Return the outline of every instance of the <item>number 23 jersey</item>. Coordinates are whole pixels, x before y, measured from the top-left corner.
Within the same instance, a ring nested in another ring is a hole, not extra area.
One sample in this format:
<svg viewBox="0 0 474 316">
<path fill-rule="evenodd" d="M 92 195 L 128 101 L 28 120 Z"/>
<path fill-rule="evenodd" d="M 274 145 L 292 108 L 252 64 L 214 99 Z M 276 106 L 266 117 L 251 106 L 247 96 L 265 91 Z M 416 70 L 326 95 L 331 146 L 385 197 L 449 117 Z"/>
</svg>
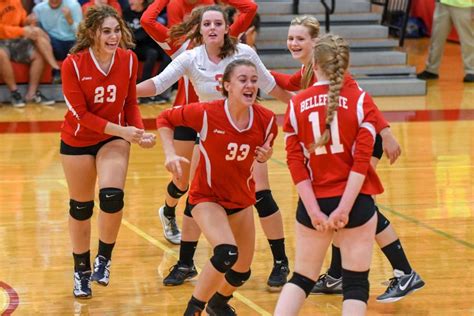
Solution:
<svg viewBox="0 0 474 316">
<path fill-rule="evenodd" d="M 107 73 L 101 69 L 91 49 L 86 49 L 76 54 L 69 55 L 62 64 L 62 71 L 63 93 L 68 110 L 61 131 L 61 138 L 68 145 L 80 147 L 93 145 L 112 137 L 103 133 L 108 122 L 124 126 L 130 125 L 139 128 L 143 128 L 143 124 L 137 103 L 136 93 L 137 57 L 132 51 L 118 48 L 112 58 L 109 70 Z"/>
<path fill-rule="evenodd" d="M 277 127 L 274 113 L 260 105 L 254 103 L 250 110 L 249 125 L 241 130 L 232 121 L 226 100 L 221 100 L 203 103 L 194 103 L 181 107 L 176 107 L 162 112 L 157 120 L 157 127 L 189 126 L 200 133 L 200 160 L 191 187 L 189 195 L 189 202 L 194 205 L 203 202 L 215 202 L 226 208 L 245 208 L 255 203 L 255 184 L 252 178 L 252 171 L 255 160 L 255 150 L 257 146 L 262 146 L 270 134 L 277 135 Z"/>
</svg>

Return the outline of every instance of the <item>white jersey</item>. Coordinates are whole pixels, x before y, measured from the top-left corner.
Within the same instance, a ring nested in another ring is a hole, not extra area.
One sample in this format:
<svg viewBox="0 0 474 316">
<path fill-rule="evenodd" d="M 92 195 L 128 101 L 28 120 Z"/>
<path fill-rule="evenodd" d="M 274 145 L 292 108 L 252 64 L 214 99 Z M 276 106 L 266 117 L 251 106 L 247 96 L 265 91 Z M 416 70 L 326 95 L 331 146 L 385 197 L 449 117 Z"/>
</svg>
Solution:
<svg viewBox="0 0 474 316">
<path fill-rule="evenodd" d="M 217 64 L 210 61 L 204 45 L 201 45 L 190 50 L 185 51 L 178 56 L 158 75 L 152 78 L 155 85 L 157 95 L 162 93 L 174 84 L 177 80 L 183 76 L 187 76 L 192 83 L 201 102 L 210 101 L 224 98 L 222 94 L 221 81 L 224 71 L 227 65 L 234 60 L 239 59 L 244 59 L 249 60 L 256 65 L 258 74 L 258 86 L 267 94 L 274 88 L 276 84 L 275 80 L 260 59 L 254 50 L 249 45 L 238 43 L 237 50 L 234 54 L 223 59 Z"/>
</svg>

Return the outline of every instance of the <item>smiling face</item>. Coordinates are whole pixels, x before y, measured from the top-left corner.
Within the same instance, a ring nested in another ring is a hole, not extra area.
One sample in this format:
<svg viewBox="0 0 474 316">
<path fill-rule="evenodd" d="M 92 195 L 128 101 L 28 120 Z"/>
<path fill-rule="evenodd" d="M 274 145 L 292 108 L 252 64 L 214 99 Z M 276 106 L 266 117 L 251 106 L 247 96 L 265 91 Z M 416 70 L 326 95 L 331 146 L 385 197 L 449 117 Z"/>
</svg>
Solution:
<svg viewBox="0 0 474 316">
<path fill-rule="evenodd" d="M 249 107 L 255 102 L 257 94 L 258 88 L 258 75 L 255 67 L 248 65 L 237 65 L 232 71 L 229 78 L 229 81 L 224 81 L 224 88 L 227 92 L 229 100 L 234 104 L 240 104 Z"/>
<path fill-rule="evenodd" d="M 106 17 L 100 28 L 96 31 L 95 44 L 95 49 L 101 53 L 108 54 L 113 54 L 119 46 L 121 40 L 122 34 L 120 25 L 118 21 L 113 17 Z"/>
<path fill-rule="evenodd" d="M 223 45 L 224 41 L 224 36 L 229 31 L 222 13 L 218 11 L 214 11 L 210 10 L 203 13 L 200 26 L 200 33 L 203 38 L 203 42 L 207 45 Z"/>
<path fill-rule="evenodd" d="M 299 61 L 303 64 L 306 64 L 312 57 L 313 47 L 316 42 L 316 38 L 311 38 L 308 28 L 302 25 L 291 25 L 288 32 L 287 42 L 287 46 L 291 53 L 293 58 Z"/>
</svg>

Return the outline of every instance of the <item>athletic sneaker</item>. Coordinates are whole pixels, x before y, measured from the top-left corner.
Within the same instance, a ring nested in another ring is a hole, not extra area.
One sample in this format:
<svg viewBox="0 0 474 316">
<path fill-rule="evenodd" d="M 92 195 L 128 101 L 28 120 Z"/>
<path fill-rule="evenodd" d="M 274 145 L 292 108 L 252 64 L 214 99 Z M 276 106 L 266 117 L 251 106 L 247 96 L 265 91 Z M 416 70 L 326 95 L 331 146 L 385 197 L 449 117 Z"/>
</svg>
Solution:
<svg viewBox="0 0 474 316">
<path fill-rule="evenodd" d="M 395 269 L 394 272 L 394 277 L 390 279 L 390 283 L 385 293 L 377 297 L 378 302 L 386 303 L 395 302 L 401 299 L 410 293 L 420 289 L 426 284 L 417 273 L 413 270 L 410 274 L 406 274 L 402 271 Z"/>
<path fill-rule="evenodd" d="M 194 278 L 198 274 L 194 265 L 190 266 L 183 264 L 178 261 L 178 263 L 169 269 L 170 272 L 168 276 L 164 278 L 163 283 L 166 286 L 174 286 L 183 284 L 185 280 L 188 280 Z"/>
<path fill-rule="evenodd" d="M 93 273 L 91 277 L 91 281 L 94 281 L 101 285 L 106 286 L 109 284 L 111 260 L 107 260 L 104 256 L 98 255 L 95 259 Z"/>
<path fill-rule="evenodd" d="M 164 215 L 164 207 L 166 206 L 161 206 L 163 207 L 160 207 L 158 212 L 163 228 L 164 236 L 166 240 L 173 244 L 179 245 L 181 241 L 181 232 L 178 227 L 176 222 L 176 218 L 175 217 L 169 218 Z"/>
<path fill-rule="evenodd" d="M 216 296 L 216 293 L 209 301 L 206 308 L 206 312 L 207 312 L 209 316 L 233 316 L 237 315 L 234 308 L 228 304 L 229 298 L 222 300 L 222 297 Z"/>
<path fill-rule="evenodd" d="M 342 277 L 340 278 L 335 278 L 326 273 L 321 275 L 320 276 L 316 282 L 316 283 L 310 293 L 311 294 L 342 294 Z"/>
<path fill-rule="evenodd" d="M 79 272 L 74 272 L 74 285 L 73 294 L 76 298 L 83 299 L 88 299 L 92 297 L 91 284 L 90 285 L 91 272 L 89 271 L 85 272 L 77 271 Z"/>
<path fill-rule="evenodd" d="M 280 261 L 276 261 L 267 282 L 270 291 L 279 291 L 287 281 L 287 277 L 290 271 L 288 266 L 288 262 Z"/>
<path fill-rule="evenodd" d="M 188 304 L 186 309 L 184 313 L 184 316 L 198 316 L 202 315 L 202 309 L 197 306 L 196 306 L 193 304 Z"/>
<path fill-rule="evenodd" d="M 22 108 L 26 106 L 25 100 L 23 98 L 20 93 L 16 90 L 11 92 L 10 101 L 13 107 L 18 108 Z"/>
<path fill-rule="evenodd" d="M 31 101 L 38 104 L 45 105 L 52 105 L 56 102 L 54 100 L 50 99 L 45 96 L 38 90 L 30 101 Z"/>
</svg>

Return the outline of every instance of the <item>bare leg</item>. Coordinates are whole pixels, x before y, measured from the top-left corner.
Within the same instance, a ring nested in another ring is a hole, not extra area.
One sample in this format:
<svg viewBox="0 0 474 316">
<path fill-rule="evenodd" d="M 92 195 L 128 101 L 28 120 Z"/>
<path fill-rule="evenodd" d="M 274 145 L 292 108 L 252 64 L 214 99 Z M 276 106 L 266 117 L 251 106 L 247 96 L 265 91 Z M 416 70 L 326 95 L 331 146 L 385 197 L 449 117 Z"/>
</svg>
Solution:
<svg viewBox="0 0 474 316">
<path fill-rule="evenodd" d="M 29 84 L 27 92 L 25 96 L 26 101 L 27 100 L 31 100 L 35 94 L 38 89 L 39 82 L 41 77 L 43 73 L 44 67 L 45 65 L 43 57 L 37 52 L 36 48 L 32 56 L 32 60 L 30 65 L 29 76 Z"/>
<path fill-rule="evenodd" d="M 0 76 L 6 84 L 11 92 L 17 90 L 17 86 L 15 80 L 13 69 L 11 64 L 9 55 L 8 54 L 5 50 L 0 48 Z"/>
</svg>

